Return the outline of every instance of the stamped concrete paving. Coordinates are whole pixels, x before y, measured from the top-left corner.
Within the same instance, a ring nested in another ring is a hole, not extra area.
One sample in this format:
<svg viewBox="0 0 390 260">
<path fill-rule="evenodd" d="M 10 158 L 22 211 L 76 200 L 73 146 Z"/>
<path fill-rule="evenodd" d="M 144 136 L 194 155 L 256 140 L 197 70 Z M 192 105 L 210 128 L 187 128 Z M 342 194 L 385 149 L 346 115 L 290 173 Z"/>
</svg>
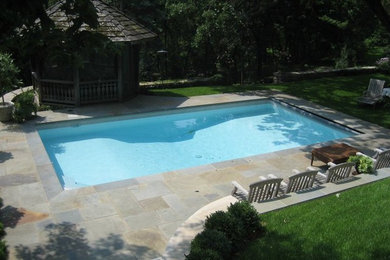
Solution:
<svg viewBox="0 0 390 260">
<path fill-rule="evenodd" d="M 380 146 L 390 146 L 389 130 L 288 95 L 261 91 L 248 93 L 212 95 L 189 98 L 174 98 L 150 96 L 139 96 L 127 102 L 116 104 L 99 105 L 53 111 L 40 112 L 36 120 L 23 125 L 1 124 L 0 143 L 0 195 L 4 200 L 4 207 L 1 212 L 7 233 L 6 239 L 11 252 L 11 258 L 36 258 L 49 255 L 74 259 L 124 258 L 129 259 L 152 259 L 162 256 L 168 241 L 182 223 L 199 209 L 231 193 L 231 180 L 236 180 L 245 186 L 258 179 L 259 175 L 273 174 L 284 177 L 289 176 L 293 168 L 303 170 L 310 164 L 310 151 L 314 146 L 299 147 L 278 152 L 212 164 L 188 169 L 169 172 L 100 185 L 72 190 L 63 190 L 56 176 L 53 168 L 35 129 L 35 124 L 95 117 L 113 116 L 191 106 L 255 99 L 273 96 L 351 127 L 360 130 L 362 134 L 343 140 L 365 152 L 369 152 L 368 148 Z"/>
</svg>

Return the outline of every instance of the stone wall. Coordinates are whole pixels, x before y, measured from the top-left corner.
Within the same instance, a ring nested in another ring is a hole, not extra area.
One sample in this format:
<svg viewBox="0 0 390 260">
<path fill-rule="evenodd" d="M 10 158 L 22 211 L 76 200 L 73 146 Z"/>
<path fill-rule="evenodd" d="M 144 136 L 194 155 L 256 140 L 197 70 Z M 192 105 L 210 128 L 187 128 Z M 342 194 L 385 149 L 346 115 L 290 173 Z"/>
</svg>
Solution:
<svg viewBox="0 0 390 260">
<path fill-rule="evenodd" d="M 303 80 L 309 79 L 313 79 L 325 77 L 342 76 L 347 76 L 361 74 L 375 73 L 380 71 L 376 66 L 368 66 L 366 67 L 355 67 L 343 69 L 333 69 L 322 71 L 314 71 L 292 72 L 281 72 L 279 71 L 274 73 L 273 83 L 278 83 Z"/>
</svg>

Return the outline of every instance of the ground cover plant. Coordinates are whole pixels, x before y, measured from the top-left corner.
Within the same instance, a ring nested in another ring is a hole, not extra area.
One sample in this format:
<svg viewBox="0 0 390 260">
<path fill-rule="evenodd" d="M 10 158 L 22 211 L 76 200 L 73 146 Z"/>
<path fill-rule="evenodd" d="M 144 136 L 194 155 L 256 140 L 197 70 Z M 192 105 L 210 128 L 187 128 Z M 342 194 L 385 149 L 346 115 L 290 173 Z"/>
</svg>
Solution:
<svg viewBox="0 0 390 260">
<path fill-rule="evenodd" d="M 382 181 L 359 187 L 337 194 L 280 210 L 261 215 L 262 220 L 266 227 L 266 233 L 264 237 L 255 241 L 241 254 L 239 259 L 389 259 L 390 253 L 390 244 L 386 242 L 390 240 L 390 200 L 388 199 L 390 191 L 390 178 Z"/>
<path fill-rule="evenodd" d="M 378 124 L 385 127 L 390 128 L 390 114 L 387 106 L 373 108 L 371 107 L 359 106 L 355 99 L 360 96 L 367 88 L 370 78 L 376 78 L 385 80 L 387 85 L 390 83 L 390 75 L 378 74 L 365 74 L 365 75 L 334 77 L 307 80 L 278 84 L 261 84 L 217 86 L 202 86 L 185 88 L 167 89 L 152 89 L 148 90 L 149 94 L 157 95 L 190 97 L 190 96 L 237 92 L 254 90 L 275 89 L 313 102 L 342 112 L 370 122 Z"/>
</svg>

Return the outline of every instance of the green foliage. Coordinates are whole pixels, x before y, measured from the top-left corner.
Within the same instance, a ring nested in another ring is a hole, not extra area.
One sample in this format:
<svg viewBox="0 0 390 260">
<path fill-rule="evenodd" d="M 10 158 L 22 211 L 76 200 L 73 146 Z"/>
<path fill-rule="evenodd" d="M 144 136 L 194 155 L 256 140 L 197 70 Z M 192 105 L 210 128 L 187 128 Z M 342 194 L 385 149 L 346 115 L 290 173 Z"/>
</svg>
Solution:
<svg viewBox="0 0 390 260">
<path fill-rule="evenodd" d="M 8 259 L 8 253 L 7 246 L 3 238 L 6 234 L 5 230 L 4 232 L 4 227 L 2 223 L 0 221 L 0 260 L 4 260 Z M 3 206 L 3 202 L 1 197 L 0 200 L 0 211 Z"/>
<path fill-rule="evenodd" d="M 4 94 L 12 90 L 14 86 L 16 86 L 20 84 L 20 80 L 18 78 L 19 69 L 16 67 L 12 59 L 10 54 L 6 53 L 1 53 L 0 51 L 0 94 L 2 97 L 2 102 L 4 102 Z"/>
<path fill-rule="evenodd" d="M 258 213 L 250 203 L 243 201 L 243 202 L 232 204 L 228 209 L 229 214 L 237 221 L 239 222 L 239 229 L 243 231 L 244 235 L 241 239 L 248 241 L 262 233 L 263 233 L 264 229 L 261 223 L 260 215 Z"/>
<path fill-rule="evenodd" d="M 259 237 L 264 233 L 264 229 L 261 224 L 259 214 L 249 202 L 244 201 L 229 205 L 227 212 L 217 211 L 206 218 L 204 231 L 197 235 L 191 244 L 191 250 L 186 259 L 205 259 L 211 255 L 217 255 L 215 259 L 230 259 L 239 251 L 246 247 L 249 242 Z M 206 250 L 212 250 L 209 252 Z"/>
<path fill-rule="evenodd" d="M 237 227 L 234 226 L 234 220 L 230 214 L 226 214 L 226 212 L 220 211 L 216 211 L 206 218 L 205 225 L 205 229 L 208 230 L 216 230 L 225 233 L 230 240 L 235 234 L 236 234 L 238 230 L 233 230 Z"/>
<path fill-rule="evenodd" d="M 207 260 L 224 260 L 219 253 L 213 250 L 206 248 L 196 248 L 195 250 L 191 249 L 191 251 L 188 256 L 187 254 L 185 260 L 200 260 L 198 259 Z"/>
<path fill-rule="evenodd" d="M 390 107 L 390 97 L 386 96 L 385 96 L 382 101 L 383 105 L 384 108 L 389 109 Z"/>
<path fill-rule="evenodd" d="M 15 104 L 15 110 L 14 108 L 13 118 L 15 121 L 20 123 L 32 118 L 33 117 L 32 113 L 36 113 L 38 108 L 34 101 L 34 91 L 26 91 L 16 96 L 13 101 Z"/>
<path fill-rule="evenodd" d="M 186 258 L 187 260 L 194 259 L 227 259 L 231 254 L 231 241 L 227 238 L 225 233 L 217 230 L 211 229 L 206 228 L 205 231 L 198 234 L 191 243 L 191 250 L 189 254 Z"/>
<path fill-rule="evenodd" d="M 348 51 L 347 46 L 345 46 L 341 49 L 340 56 L 338 58 L 335 62 L 335 68 L 338 69 L 343 69 L 348 67 Z"/>
<path fill-rule="evenodd" d="M 0 223 L 0 239 L 2 239 L 6 234 L 5 230 L 4 232 L 4 227 L 2 223 Z"/>
<path fill-rule="evenodd" d="M 154 75 L 161 72 L 161 58 L 155 51 L 163 49 L 168 51 L 166 58 L 166 78 L 202 76 L 208 77 L 218 73 L 228 82 L 259 81 L 280 69 L 291 70 L 295 68 L 302 68 L 303 64 L 334 66 L 341 68 L 355 63 L 367 65 L 367 52 L 377 45 L 388 46 L 389 35 L 363 1 L 350 0 L 342 1 L 297 1 L 279 0 L 251 1 L 237 0 L 231 1 L 207 0 L 151 0 L 139 1 L 105 0 L 105 2 L 121 8 L 125 14 L 145 25 L 160 36 L 157 40 L 145 43 L 140 52 L 140 72 L 141 80 L 150 81 Z M 88 0 L 65 0 L 62 7 L 67 13 L 72 15 L 72 27 L 66 32 L 56 29 L 44 10 L 51 3 L 58 2 L 54 0 L 36 0 L 27 2 L 22 0 L 2 0 L 0 6 L 3 11 L 0 15 L 1 49 L 12 52 L 18 63 L 27 70 L 30 56 L 35 56 L 37 63 L 50 59 L 60 63 L 73 63 L 81 67 L 83 59 L 101 49 L 116 51 L 112 44 L 106 38 L 94 33 L 78 30 L 79 26 L 84 23 L 93 28 L 97 27 L 96 12 Z M 348 46 L 347 55 L 340 55 L 344 45 Z M 40 24 L 34 23 L 39 18 Z"/>
<path fill-rule="evenodd" d="M 350 156 L 348 160 L 348 162 L 355 162 L 356 164 L 356 168 L 359 173 L 373 173 L 373 161 L 368 157 L 360 155 L 356 155 L 354 156 Z"/>
<path fill-rule="evenodd" d="M 378 67 L 383 73 L 390 74 L 390 58 L 388 57 L 384 57 L 386 58 L 382 58 L 377 61 L 377 65 Z"/>
</svg>

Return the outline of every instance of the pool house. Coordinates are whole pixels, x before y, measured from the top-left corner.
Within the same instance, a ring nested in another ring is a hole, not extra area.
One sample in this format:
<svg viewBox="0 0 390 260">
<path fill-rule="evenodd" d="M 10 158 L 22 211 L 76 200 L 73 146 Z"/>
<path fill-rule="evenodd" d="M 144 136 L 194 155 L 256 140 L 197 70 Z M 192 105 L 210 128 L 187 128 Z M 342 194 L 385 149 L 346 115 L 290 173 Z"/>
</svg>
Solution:
<svg viewBox="0 0 390 260">
<path fill-rule="evenodd" d="M 87 104 L 107 102 L 124 100 L 137 94 L 139 86 L 139 55 L 140 43 L 156 37 L 156 34 L 115 8 L 99 0 L 91 0 L 97 12 L 98 27 L 95 31 L 102 34 L 119 47 L 120 51 L 114 54 L 102 53 L 96 53 L 89 57 L 84 58 L 83 63 L 81 67 L 77 67 L 71 64 L 66 65 L 53 62 L 46 61 L 42 64 L 33 66 L 32 79 L 34 88 L 39 92 L 40 101 L 44 103 L 52 103 L 78 106 Z M 61 8 L 63 1 L 59 1 L 47 10 L 48 16 L 54 21 L 56 28 L 67 29 L 72 25 L 69 18 Z M 79 30 L 93 30 L 84 23 Z"/>
</svg>

